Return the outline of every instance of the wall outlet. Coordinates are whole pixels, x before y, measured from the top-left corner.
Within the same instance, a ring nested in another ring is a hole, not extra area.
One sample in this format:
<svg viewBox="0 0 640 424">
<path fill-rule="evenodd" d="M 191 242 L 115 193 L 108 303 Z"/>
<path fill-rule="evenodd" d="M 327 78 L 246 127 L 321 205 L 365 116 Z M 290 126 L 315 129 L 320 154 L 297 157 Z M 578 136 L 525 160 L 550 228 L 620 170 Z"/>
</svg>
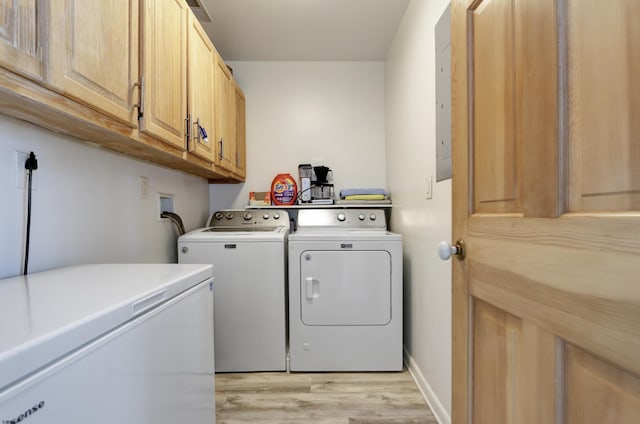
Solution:
<svg viewBox="0 0 640 424">
<path fill-rule="evenodd" d="M 149 195 L 149 181 L 148 177 L 144 176 L 140 176 L 140 189 L 141 199 L 148 199 Z"/>
<path fill-rule="evenodd" d="M 434 176 L 430 174 L 426 176 L 426 188 L 425 192 L 426 196 L 426 199 L 432 199 L 433 178 L 433 177 Z"/>
<path fill-rule="evenodd" d="M 30 152 L 15 151 L 15 183 L 17 189 L 25 189 L 28 184 L 28 171 L 25 167 L 25 163 L 28 157 Z M 37 190 L 38 186 L 39 174 L 39 170 L 34 170 L 32 174 L 32 190 Z"/>
</svg>

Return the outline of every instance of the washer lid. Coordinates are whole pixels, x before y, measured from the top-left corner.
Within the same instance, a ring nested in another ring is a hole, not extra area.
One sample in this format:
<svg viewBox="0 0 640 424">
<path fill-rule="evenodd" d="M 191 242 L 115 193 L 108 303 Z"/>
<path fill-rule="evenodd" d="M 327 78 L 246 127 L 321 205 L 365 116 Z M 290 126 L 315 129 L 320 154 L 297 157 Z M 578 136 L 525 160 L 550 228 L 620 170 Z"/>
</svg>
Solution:
<svg viewBox="0 0 640 424">
<path fill-rule="evenodd" d="M 76 266 L 0 280 L 0 391 L 17 380 L 74 349 L 155 306 L 212 277 L 212 265 L 162 264 L 104 264 Z"/>
<path fill-rule="evenodd" d="M 288 233 L 288 227 L 281 226 L 279 227 L 244 227 L 215 227 L 199 228 L 179 237 L 178 243 L 189 242 L 199 242 L 204 243 L 208 242 L 239 241 L 284 241 Z"/>
</svg>

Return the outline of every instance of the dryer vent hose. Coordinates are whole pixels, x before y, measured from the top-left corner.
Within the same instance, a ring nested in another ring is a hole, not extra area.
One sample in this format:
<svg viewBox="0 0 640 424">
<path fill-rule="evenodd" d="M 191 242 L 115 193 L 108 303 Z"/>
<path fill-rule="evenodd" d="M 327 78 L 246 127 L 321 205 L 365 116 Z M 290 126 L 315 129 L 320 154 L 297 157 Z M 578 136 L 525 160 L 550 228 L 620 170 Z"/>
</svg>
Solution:
<svg viewBox="0 0 640 424">
<path fill-rule="evenodd" d="M 163 211 L 161 215 L 162 218 L 167 218 L 171 220 L 176 226 L 178 230 L 180 235 L 186 234 L 185 233 L 185 229 L 182 220 L 179 215 L 176 214 L 172 212 Z"/>
</svg>

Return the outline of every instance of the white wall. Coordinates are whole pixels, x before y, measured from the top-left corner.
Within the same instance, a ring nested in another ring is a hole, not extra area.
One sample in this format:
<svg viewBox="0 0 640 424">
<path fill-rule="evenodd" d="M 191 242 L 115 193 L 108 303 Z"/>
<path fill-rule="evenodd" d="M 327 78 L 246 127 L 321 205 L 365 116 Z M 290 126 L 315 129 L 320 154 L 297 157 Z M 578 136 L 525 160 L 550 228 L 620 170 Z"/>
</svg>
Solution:
<svg viewBox="0 0 640 424">
<path fill-rule="evenodd" d="M 18 275 L 22 270 L 26 205 L 26 190 L 16 188 L 16 151 L 28 152 L 32 149 L 37 156 L 39 169 L 33 173 L 37 189 L 32 194 L 32 220 L 29 268 L 31 272 L 75 264 L 121 262 L 148 262 L 152 263 L 173 262 L 177 260 L 176 242 L 177 232 L 172 224 L 166 220 L 160 221 L 157 216 L 157 192 L 174 194 L 174 211 L 182 217 L 187 230 L 204 225 L 208 212 L 208 182 L 204 179 L 142 161 L 65 136 L 48 131 L 24 122 L 0 115 L 0 217 L 0 278 Z M 149 177 L 149 198 L 142 199 L 140 176 Z"/>
<path fill-rule="evenodd" d="M 289 173 L 297 179 L 297 166 L 301 163 L 323 164 L 331 168 L 333 172 L 336 196 L 341 188 L 385 187 L 385 143 L 384 64 L 380 62 L 229 62 L 246 97 L 247 133 L 247 178 L 245 184 L 212 185 L 210 189 L 211 209 L 247 206 L 249 191 L 269 191 L 273 178 L 279 173 Z"/>
<path fill-rule="evenodd" d="M 435 50 L 434 27 L 449 2 L 445 0 L 411 0 L 400 28 L 387 54 L 385 70 L 387 178 L 388 186 L 393 195 L 392 229 L 404 235 L 405 263 L 405 347 L 411 368 L 441 423 L 450 422 L 451 404 L 451 263 L 438 260 L 437 242 L 451 238 L 451 180 L 434 183 L 432 200 L 425 200 L 425 179 L 428 174 L 436 175 L 435 104 Z"/>
</svg>

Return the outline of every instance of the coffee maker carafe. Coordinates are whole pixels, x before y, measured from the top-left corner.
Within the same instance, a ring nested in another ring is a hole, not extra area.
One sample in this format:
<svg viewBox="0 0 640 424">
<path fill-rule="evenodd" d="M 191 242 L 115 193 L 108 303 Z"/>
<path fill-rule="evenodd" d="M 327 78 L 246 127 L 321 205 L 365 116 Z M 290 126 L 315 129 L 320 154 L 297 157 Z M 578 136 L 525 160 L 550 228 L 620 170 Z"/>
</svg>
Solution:
<svg viewBox="0 0 640 424">
<path fill-rule="evenodd" d="M 331 169 L 325 166 L 315 166 L 313 167 L 315 178 L 312 182 L 311 193 L 312 203 L 333 203 L 334 192 L 332 183 L 329 183 L 329 176 L 332 175 Z"/>
</svg>

